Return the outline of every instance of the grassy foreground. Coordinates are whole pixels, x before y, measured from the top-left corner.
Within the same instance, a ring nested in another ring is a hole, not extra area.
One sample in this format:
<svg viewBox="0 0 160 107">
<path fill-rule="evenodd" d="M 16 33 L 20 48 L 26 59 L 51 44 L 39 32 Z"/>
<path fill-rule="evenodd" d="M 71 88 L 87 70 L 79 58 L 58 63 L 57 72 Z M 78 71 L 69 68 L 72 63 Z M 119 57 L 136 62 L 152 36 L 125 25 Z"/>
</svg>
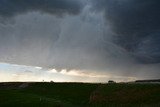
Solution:
<svg viewBox="0 0 160 107">
<path fill-rule="evenodd" d="M 0 86 L 0 107 L 160 107 L 160 84 L 126 84 L 100 84 L 78 83 L 1 83 Z"/>
</svg>

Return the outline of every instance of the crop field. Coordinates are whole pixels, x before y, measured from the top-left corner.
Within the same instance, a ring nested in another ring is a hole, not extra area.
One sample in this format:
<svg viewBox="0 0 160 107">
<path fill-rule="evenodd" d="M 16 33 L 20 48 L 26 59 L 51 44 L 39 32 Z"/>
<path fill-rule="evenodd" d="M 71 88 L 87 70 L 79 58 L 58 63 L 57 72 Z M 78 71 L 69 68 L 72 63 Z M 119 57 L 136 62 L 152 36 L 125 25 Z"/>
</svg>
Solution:
<svg viewBox="0 0 160 107">
<path fill-rule="evenodd" d="M 160 84 L 138 84 L 134 83 L 130 84 L 126 83 L 120 84 L 122 83 L 101 84 L 81 83 L 60 83 L 38 82 L 34 83 L 16 82 L 18 83 L 15 82 L 11 83 L 0 83 L 0 107 L 160 107 Z"/>
</svg>

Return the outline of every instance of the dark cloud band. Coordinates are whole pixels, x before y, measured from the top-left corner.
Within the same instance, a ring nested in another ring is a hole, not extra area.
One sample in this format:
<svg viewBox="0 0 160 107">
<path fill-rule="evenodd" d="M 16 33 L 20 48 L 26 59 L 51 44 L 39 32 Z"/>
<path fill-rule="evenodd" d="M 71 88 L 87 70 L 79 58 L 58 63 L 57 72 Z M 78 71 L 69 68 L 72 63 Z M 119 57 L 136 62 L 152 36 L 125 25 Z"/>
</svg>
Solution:
<svg viewBox="0 0 160 107">
<path fill-rule="evenodd" d="M 62 15 L 60 14 L 65 13 L 78 14 L 81 10 L 83 6 L 82 2 L 81 2 L 77 0 L 1 0 L 0 3 L 0 16 L 6 17 L 10 17 L 15 15 L 25 13 L 31 11 L 37 11 L 53 14 Z"/>
</svg>

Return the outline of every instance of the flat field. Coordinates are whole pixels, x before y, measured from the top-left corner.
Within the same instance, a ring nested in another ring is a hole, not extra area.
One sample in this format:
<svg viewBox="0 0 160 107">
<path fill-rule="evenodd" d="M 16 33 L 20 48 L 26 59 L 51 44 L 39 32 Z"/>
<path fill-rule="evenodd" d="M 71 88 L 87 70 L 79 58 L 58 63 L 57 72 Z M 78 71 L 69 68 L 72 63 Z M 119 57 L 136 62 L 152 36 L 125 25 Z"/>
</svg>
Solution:
<svg viewBox="0 0 160 107">
<path fill-rule="evenodd" d="M 0 83 L 0 107 L 160 107 L 160 84 L 138 84 L 134 83 L 130 84 L 126 83 L 121 84 L 121 83 L 104 84 L 80 83 L 61 83 L 39 82 L 29 82 L 31 83 L 23 82 L 13 82 L 9 83 Z"/>
</svg>

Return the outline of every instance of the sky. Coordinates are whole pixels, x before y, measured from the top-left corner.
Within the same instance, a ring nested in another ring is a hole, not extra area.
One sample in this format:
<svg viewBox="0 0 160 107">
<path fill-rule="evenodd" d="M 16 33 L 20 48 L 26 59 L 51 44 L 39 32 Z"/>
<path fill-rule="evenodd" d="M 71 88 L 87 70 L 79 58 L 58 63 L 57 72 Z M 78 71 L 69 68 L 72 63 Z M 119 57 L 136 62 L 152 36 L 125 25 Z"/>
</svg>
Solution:
<svg viewBox="0 0 160 107">
<path fill-rule="evenodd" d="M 133 81 L 139 79 L 155 79 L 160 78 L 160 10 L 160 0 L 0 0 L 0 81 L 4 82 L 7 81 L 42 81 L 71 82 L 107 82 L 108 80 L 123 81 Z"/>
</svg>

